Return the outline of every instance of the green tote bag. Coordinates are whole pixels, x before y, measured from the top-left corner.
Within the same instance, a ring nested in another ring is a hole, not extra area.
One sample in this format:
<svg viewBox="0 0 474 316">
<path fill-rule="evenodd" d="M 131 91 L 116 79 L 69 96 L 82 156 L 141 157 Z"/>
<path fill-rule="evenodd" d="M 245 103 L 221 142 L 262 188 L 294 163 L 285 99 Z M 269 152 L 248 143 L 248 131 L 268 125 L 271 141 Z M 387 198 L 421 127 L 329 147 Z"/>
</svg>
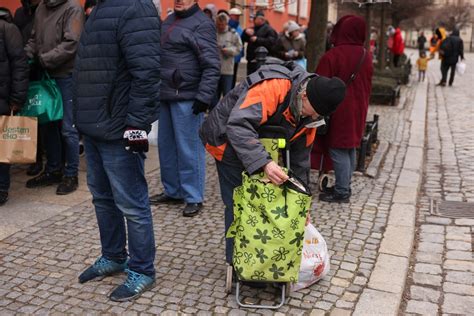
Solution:
<svg viewBox="0 0 474 316">
<path fill-rule="evenodd" d="M 63 119 L 63 105 L 61 93 L 55 80 L 51 78 L 46 72 L 42 79 L 43 80 L 30 82 L 28 92 L 27 100 L 19 115 L 24 116 L 37 117 L 40 124 Z"/>
</svg>

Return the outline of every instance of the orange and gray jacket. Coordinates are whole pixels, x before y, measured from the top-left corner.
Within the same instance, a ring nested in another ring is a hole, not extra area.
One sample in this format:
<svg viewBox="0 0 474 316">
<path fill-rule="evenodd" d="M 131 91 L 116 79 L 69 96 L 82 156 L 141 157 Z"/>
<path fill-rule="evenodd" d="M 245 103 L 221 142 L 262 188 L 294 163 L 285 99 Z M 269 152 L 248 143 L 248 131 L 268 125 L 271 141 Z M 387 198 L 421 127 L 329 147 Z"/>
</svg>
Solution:
<svg viewBox="0 0 474 316">
<path fill-rule="evenodd" d="M 79 39 L 83 28 L 84 20 L 84 12 L 78 1 L 72 0 L 47 0 L 48 6 L 43 0 L 36 10 L 32 34 L 25 48 L 28 57 L 32 58 L 37 56 L 41 64 L 48 72 L 51 76 L 58 77 L 66 77 L 72 73 L 74 65 L 74 60 L 76 53 Z"/>
<path fill-rule="evenodd" d="M 309 155 L 315 136 L 316 128 L 306 128 L 305 125 L 311 122 L 311 118 L 301 118 L 296 103 L 297 89 L 302 81 L 315 75 L 307 72 L 302 68 L 292 63 L 280 63 L 261 66 L 258 71 L 250 75 L 223 98 L 211 112 L 201 127 L 200 136 L 207 150 L 214 158 L 223 163 L 234 165 L 242 165 L 245 170 L 251 174 L 257 172 L 271 160 L 270 156 L 258 138 L 267 138 L 280 137 L 272 132 L 270 127 L 281 127 L 286 133 L 286 137 L 290 142 L 290 169 L 301 179 L 307 181 L 310 167 Z"/>
</svg>

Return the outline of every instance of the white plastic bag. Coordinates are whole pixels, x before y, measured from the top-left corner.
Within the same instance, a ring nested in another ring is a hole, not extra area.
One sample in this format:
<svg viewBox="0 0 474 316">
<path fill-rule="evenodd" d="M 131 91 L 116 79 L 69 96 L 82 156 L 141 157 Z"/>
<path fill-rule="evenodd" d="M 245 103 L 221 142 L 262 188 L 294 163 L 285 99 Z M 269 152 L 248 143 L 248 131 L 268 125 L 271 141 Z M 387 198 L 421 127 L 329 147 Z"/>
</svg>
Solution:
<svg viewBox="0 0 474 316">
<path fill-rule="evenodd" d="M 457 73 L 461 76 L 465 73 L 466 68 L 466 64 L 465 63 L 461 61 L 462 62 L 457 63 L 456 65 L 456 69 Z"/>
<path fill-rule="evenodd" d="M 330 269 L 330 257 L 325 240 L 316 228 L 310 223 L 308 223 L 305 228 L 304 241 L 302 252 L 302 258 L 299 273 L 298 282 L 291 285 L 291 290 L 296 291 L 307 287 L 315 283 L 326 276 Z"/>
</svg>

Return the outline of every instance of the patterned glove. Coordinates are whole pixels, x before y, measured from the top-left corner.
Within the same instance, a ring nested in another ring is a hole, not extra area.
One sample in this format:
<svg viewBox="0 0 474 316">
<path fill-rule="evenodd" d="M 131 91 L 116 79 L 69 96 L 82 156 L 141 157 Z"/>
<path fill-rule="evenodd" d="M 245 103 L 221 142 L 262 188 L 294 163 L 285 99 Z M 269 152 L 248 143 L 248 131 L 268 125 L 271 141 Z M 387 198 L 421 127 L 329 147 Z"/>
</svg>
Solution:
<svg viewBox="0 0 474 316">
<path fill-rule="evenodd" d="M 144 152 L 148 152 L 149 146 L 147 135 L 146 131 L 138 129 L 132 127 L 128 127 L 124 133 L 123 137 L 126 142 L 126 146 L 125 149 L 134 152 L 132 153 Z"/>
<path fill-rule="evenodd" d="M 197 115 L 202 112 L 205 112 L 209 107 L 209 105 L 202 102 L 198 100 L 195 100 L 195 101 L 192 108 L 193 108 L 193 114 Z"/>
</svg>

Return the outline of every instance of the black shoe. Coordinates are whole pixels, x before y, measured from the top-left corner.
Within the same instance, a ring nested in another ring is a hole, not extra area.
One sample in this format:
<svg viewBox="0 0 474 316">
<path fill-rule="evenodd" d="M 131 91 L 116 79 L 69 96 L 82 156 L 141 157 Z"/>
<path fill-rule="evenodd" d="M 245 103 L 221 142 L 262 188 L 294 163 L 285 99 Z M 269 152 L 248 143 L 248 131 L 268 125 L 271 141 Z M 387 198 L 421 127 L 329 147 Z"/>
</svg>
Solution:
<svg viewBox="0 0 474 316">
<path fill-rule="evenodd" d="M 163 193 L 162 193 L 151 196 L 149 199 L 150 203 L 150 204 L 154 205 L 164 203 L 182 203 L 183 201 L 183 199 L 176 199 L 168 196 Z"/>
<path fill-rule="evenodd" d="M 203 206 L 202 203 L 187 203 L 183 211 L 183 216 L 186 217 L 193 217 L 197 215 L 198 215 Z"/>
<path fill-rule="evenodd" d="M 4 205 L 8 200 L 8 192 L 6 191 L 0 191 L 0 206 Z"/>
<path fill-rule="evenodd" d="M 442 86 L 442 87 L 446 86 L 446 83 L 444 82 L 439 82 L 439 83 L 435 85 L 437 86 Z"/>
<path fill-rule="evenodd" d="M 57 196 L 58 195 L 65 195 L 74 192 L 78 187 L 78 178 L 77 176 L 73 176 L 69 177 L 68 176 L 64 176 L 56 191 Z"/>
<path fill-rule="evenodd" d="M 43 163 L 41 162 L 37 162 L 32 164 L 28 167 L 28 168 L 26 172 L 27 175 L 30 176 L 35 176 L 39 174 L 43 169 Z"/>
<path fill-rule="evenodd" d="M 328 194 L 323 193 L 319 195 L 319 199 L 320 201 L 324 201 L 330 203 L 334 202 L 341 203 L 349 203 L 350 198 L 350 194 L 344 195 L 339 194 L 335 193 L 326 193 Z"/>
<path fill-rule="evenodd" d="M 62 172 L 60 171 L 55 171 L 53 172 L 43 172 L 37 176 L 31 179 L 26 182 L 26 186 L 27 188 L 31 188 L 42 187 L 60 183 L 62 179 Z"/>
</svg>

